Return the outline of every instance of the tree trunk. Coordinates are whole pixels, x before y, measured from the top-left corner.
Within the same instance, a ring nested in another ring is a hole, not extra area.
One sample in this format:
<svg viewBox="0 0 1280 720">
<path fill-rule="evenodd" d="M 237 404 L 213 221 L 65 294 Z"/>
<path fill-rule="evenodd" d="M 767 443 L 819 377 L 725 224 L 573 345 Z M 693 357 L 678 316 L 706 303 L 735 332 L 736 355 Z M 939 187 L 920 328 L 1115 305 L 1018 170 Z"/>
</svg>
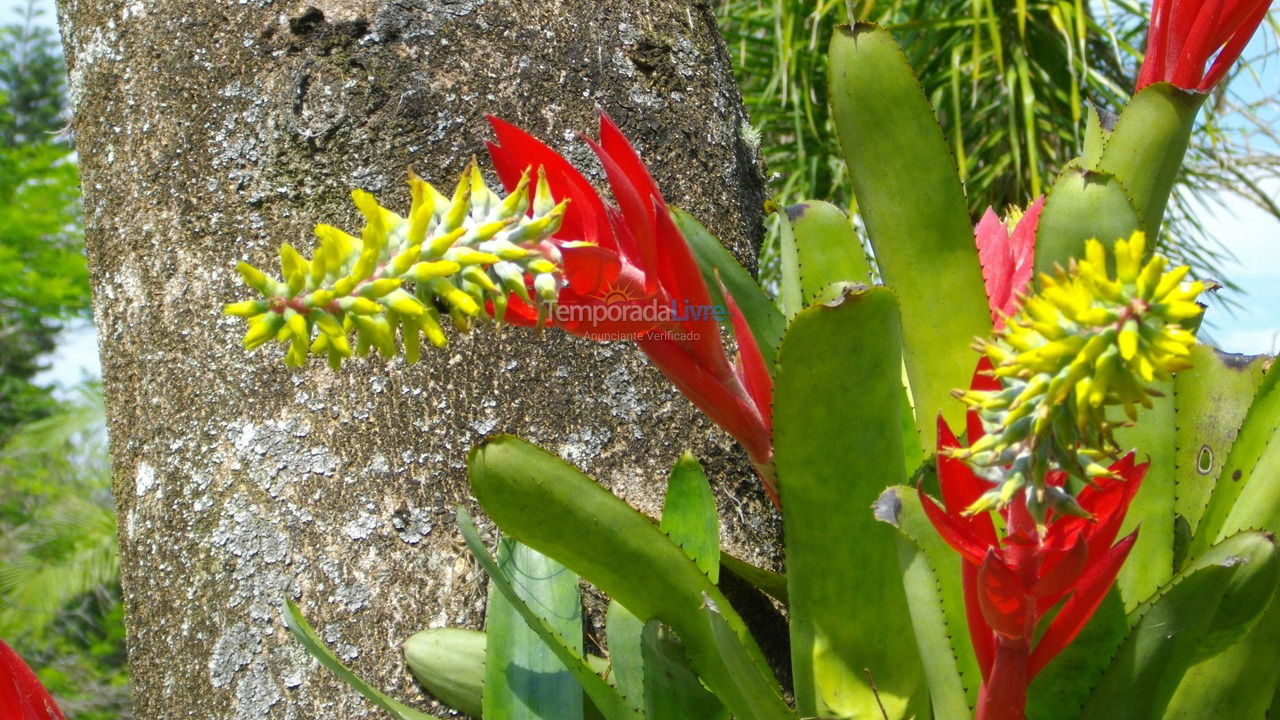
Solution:
<svg viewBox="0 0 1280 720">
<path fill-rule="evenodd" d="M 562 0 L 545 4 L 498 0 L 314 0 L 310 3 L 95 0 L 60 0 L 84 191 L 87 237 L 110 420 L 136 715 L 142 718 L 354 718 L 377 714 L 315 664 L 289 636 L 279 617 L 282 597 L 295 598 L 337 653 L 367 679 L 412 704 L 435 709 L 405 670 L 399 643 L 429 625 L 481 626 L 485 599 L 481 575 L 461 546 L 451 515 L 456 504 L 472 505 L 463 472 L 466 449 L 491 432 L 517 432 L 574 462 L 651 516 L 659 510 L 665 472 L 685 447 L 701 455 L 719 486 L 729 548 L 764 563 L 775 554 L 777 525 L 737 447 L 696 413 L 628 344 L 596 345 L 552 332 L 481 328 L 411 366 L 370 357 L 331 373 L 321 362 L 292 373 L 283 367 L 278 345 L 249 356 L 238 346 L 244 323 L 220 315 L 221 304 L 251 295 L 234 277 L 238 258 L 267 268 L 282 241 L 310 249 L 313 223 L 360 227 L 347 191 L 365 187 L 394 209 L 407 210 L 406 167 L 448 187 L 487 137 L 486 112 L 524 126 L 600 177 L 577 129 L 595 133 L 594 107 L 605 108 L 637 143 L 672 203 L 693 210 L 747 261 L 758 238 L 763 189 L 753 152 L 739 132 L 746 121 L 710 5 L 672 0 Z"/>
</svg>

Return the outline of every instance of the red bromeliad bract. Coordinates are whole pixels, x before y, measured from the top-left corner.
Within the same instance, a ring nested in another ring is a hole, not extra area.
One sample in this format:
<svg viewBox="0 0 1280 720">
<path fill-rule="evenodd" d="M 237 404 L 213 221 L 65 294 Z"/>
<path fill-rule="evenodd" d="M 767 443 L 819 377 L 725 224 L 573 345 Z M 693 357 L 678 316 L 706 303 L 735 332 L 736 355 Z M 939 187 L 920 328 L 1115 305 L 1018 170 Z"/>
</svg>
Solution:
<svg viewBox="0 0 1280 720">
<path fill-rule="evenodd" d="M 617 206 L 606 204 L 589 182 L 559 154 L 516 126 L 490 116 L 497 142 L 488 145 L 499 178 L 510 191 L 526 171 L 541 169 L 555 201 L 570 200 L 549 254 L 558 260 L 565 280 L 551 321 L 572 334 L 600 340 L 631 339 L 692 403 L 741 443 L 756 466 L 773 501 L 778 502 L 772 471 L 771 409 L 772 387 L 770 375 L 748 324 L 727 291 L 723 293 L 740 355 L 732 362 L 725 351 L 708 287 L 687 243 L 674 223 L 658 188 L 638 154 L 610 119 L 601 113 L 599 142 L 587 141 L 600 160 Z M 539 314 L 512 294 L 506 318 L 514 322 L 535 323 Z M 615 304 L 652 310 L 643 320 L 616 319 L 608 312 Z"/>
<path fill-rule="evenodd" d="M 66 720 L 64 716 L 50 695 L 40 682 L 34 673 L 18 655 L 7 644 L 0 640 L 0 720 Z"/>
<path fill-rule="evenodd" d="M 921 489 L 920 498 L 927 515 L 945 541 L 961 555 L 965 602 L 970 635 L 983 678 L 977 713 L 978 720 L 1020 720 L 1025 717 L 1026 689 L 1034 678 L 1084 627 L 1113 583 L 1136 538 L 1137 530 L 1113 545 L 1128 508 L 1149 466 L 1135 465 L 1132 452 L 1110 467 L 1113 477 L 1099 479 L 1076 497 L 1090 518 L 1048 515 L 1043 529 L 1037 528 L 1024 503 L 1015 497 L 1003 512 L 1005 531 L 1000 537 L 989 513 L 965 514 L 965 510 L 991 487 L 964 462 L 947 454 L 960 443 L 945 422 L 938 418 L 938 474 L 943 503 L 942 508 Z M 986 374 L 991 367 L 984 359 L 975 375 L 974 387 L 991 390 L 997 382 Z M 968 431 L 972 439 L 983 431 L 975 413 L 969 412 Z M 1045 614 L 1061 602 L 1061 608 L 1033 643 Z M 1045 482 L 1060 486 L 1066 479 L 1061 472 L 1051 472 Z"/>
<path fill-rule="evenodd" d="M 1136 86 L 1136 91 L 1156 82 L 1168 82 L 1183 90 L 1206 93 L 1218 83 L 1238 58 L 1267 14 L 1271 0 L 1154 0 L 1146 53 Z M 1212 64 L 1207 71 L 1205 66 L 1211 60 Z"/>
<path fill-rule="evenodd" d="M 992 319 L 997 329 L 1003 326 L 1004 316 L 1013 314 L 1018 305 L 1018 297 L 1030 283 L 1034 268 L 1035 237 L 1045 198 L 1041 196 L 1027 208 L 1011 231 L 989 207 L 975 228 L 975 237 Z"/>
</svg>

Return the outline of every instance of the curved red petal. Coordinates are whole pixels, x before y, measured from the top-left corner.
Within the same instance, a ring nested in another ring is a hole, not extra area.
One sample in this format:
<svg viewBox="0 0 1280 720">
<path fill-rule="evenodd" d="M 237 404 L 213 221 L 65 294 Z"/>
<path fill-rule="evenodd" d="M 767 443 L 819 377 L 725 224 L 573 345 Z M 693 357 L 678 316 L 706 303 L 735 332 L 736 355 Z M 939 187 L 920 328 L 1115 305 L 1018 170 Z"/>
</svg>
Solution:
<svg viewBox="0 0 1280 720">
<path fill-rule="evenodd" d="M 984 619 L 995 632 L 1013 638 L 1025 637 L 1031 624 L 1033 610 L 1025 587 L 1016 573 L 1005 565 L 992 548 L 984 559 L 977 576 L 977 594 Z"/>
<path fill-rule="evenodd" d="M 962 562 L 962 581 L 966 610 L 966 619 L 973 648 L 984 681 L 989 677 L 994 660 L 996 639 L 993 631 L 984 618 L 978 598 L 977 586 L 978 566 L 968 562 Z"/>
<path fill-rule="evenodd" d="M 37 677 L 16 652 L 0 639 L 0 716 L 7 720 L 65 720 L 64 715 Z"/>
<path fill-rule="evenodd" d="M 1030 589 L 1031 594 L 1037 598 L 1037 609 L 1046 609 L 1056 603 L 1080 578 L 1086 569 L 1089 556 L 1089 547 L 1082 534 L 1075 534 L 1074 540 L 1067 548 L 1055 550 L 1046 550 L 1042 548 L 1042 563 L 1039 576 Z"/>
<path fill-rule="evenodd" d="M 559 250 L 561 255 L 563 275 L 569 287 L 573 288 L 580 296 L 606 295 L 617 281 L 622 269 L 622 261 L 616 252 L 596 245 L 560 245 Z"/>
<path fill-rule="evenodd" d="M 721 293 L 727 303 L 733 327 L 734 337 L 739 349 L 740 378 L 743 384 L 765 421 L 766 426 L 771 432 L 772 398 L 772 378 L 750 326 L 728 289 L 720 282 Z"/>
<path fill-rule="evenodd" d="M 945 511 L 930 497 L 921 488 L 917 488 L 923 509 L 939 534 L 951 547 L 961 554 L 963 560 L 978 565 L 982 563 L 986 555 L 995 545 L 974 534 L 970 525 L 957 517 Z"/>
<path fill-rule="evenodd" d="M 1075 590 L 1062 609 L 1054 618 L 1032 653 L 1030 672 L 1032 678 L 1073 640 L 1084 627 L 1106 595 L 1137 538 L 1136 530 L 1114 546 L 1096 562 L 1091 561 L 1090 566 L 1075 585 Z"/>
<path fill-rule="evenodd" d="M 566 199 L 570 200 L 557 237 L 569 240 L 581 240 L 611 248 L 615 246 L 604 203 L 592 185 L 564 158 L 551 148 L 516 126 L 490 114 L 487 118 L 497 138 L 498 143 L 488 143 L 489 150 L 500 178 L 508 190 L 512 189 L 526 169 L 534 171 L 542 167 L 553 198 L 558 202 Z"/>
</svg>

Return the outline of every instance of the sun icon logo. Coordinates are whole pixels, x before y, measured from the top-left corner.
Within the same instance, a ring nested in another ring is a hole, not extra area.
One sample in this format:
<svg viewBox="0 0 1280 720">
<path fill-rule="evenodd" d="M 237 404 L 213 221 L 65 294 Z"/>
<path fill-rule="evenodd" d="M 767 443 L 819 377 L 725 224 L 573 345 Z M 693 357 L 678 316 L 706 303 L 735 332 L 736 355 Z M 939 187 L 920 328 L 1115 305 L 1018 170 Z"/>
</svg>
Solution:
<svg viewBox="0 0 1280 720">
<path fill-rule="evenodd" d="M 596 296 L 602 303 L 607 304 L 624 303 L 639 299 L 643 294 L 630 282 L 620 278 L 618 281 L 610 283 L 599 292 Z"/>
</svg>

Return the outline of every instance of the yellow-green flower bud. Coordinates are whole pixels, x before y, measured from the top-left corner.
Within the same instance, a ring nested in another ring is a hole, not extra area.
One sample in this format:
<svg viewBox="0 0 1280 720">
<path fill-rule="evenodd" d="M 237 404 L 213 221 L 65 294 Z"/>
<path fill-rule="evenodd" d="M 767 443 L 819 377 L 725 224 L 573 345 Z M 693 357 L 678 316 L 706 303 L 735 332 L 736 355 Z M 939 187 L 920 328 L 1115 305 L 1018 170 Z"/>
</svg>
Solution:
<svg viewBox="0 0 1280 720">
<path fill-rule="evenodd" d="M 224 306 L 224 313 L 228 315 L 243 317 L 251 317 L 259 314 L 267 310 L 268 304 L 264 301 L 240 301 L 242 302 L 231 303 Z"/>
</svg>

